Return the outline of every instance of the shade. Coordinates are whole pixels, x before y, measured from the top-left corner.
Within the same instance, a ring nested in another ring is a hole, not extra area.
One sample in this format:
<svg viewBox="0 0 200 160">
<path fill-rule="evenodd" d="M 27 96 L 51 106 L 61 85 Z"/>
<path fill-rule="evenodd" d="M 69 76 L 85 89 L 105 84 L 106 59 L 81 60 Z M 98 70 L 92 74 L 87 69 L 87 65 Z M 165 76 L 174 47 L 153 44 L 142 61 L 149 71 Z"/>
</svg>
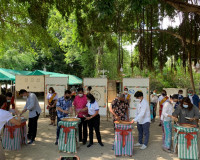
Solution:
<svg viewBox="0 0 200 160">
<path fill-rule="evenodd" d="M 68 85 L 81 85 L 82 83 L 82 79 L 79 78 L 79 77 L 72 75 L 66 74 L 62 74 L 53 72 L 49 72 L 40 70 L 36 70 L 27 75 L 49 75 L 51 77 L 68 77 Z"/>
</svg>

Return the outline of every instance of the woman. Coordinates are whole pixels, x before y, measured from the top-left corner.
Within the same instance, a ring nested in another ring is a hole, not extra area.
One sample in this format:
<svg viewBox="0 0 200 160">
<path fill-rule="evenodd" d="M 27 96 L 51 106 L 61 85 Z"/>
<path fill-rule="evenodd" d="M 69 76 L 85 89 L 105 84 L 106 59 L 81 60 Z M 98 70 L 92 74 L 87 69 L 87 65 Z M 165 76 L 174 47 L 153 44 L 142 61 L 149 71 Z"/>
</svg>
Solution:
<svg viewBox="0 0 200 160">
<path fill-rule="evenodd" d="M 86 110 L 88 109 L 88 117 L 86 117 L 87 122 L 88 120 L 89 132 L 89 138 L 90 142 L 88 146 L 86 147 L 91 147 L 93 144 L 93 128 L 95 129 L 96 135 L 98 142 L 101 146 L 104 146 L 101 140 L 100 127 L 100 123 L 99 106 L 97 102 L 96 103 L 94 96 L 92 94 L 88 94 L 87 96 L 87 100 L 88 102 L 86 106 L 87 107 Z"/>
<path fill-rule="evenodd" d="M 57 113 L 56 112 L 56 105 L 58 98 L 58 96 L 53 87 L 50 87 L 49 90 L 49 92 L 47 96 L 48 104 L 47 109 L 49 109 L 49 113 L 51 122 L 49 125 L 53 125 L 56 126 L 55 120 L 56 118 Z"/>
<path fill-rule="evenodd" d="M 177 107 L 175 111 L 174 111 L 172 115 L 175 117 L 175 121 L 176 121 L 180 124 L 189 124 L 193 125 L 198 126 L 199 114 L 199 109 L 191 103 L 190 98 L 186 97 L 184 98 L 183 99 L 181 105 Z"/>
<path fill-rule="evenodd" d="M 6 123 L 7 122 L 9 122 L 15 125 L 21 125 L 21 119 L 18 115 L 16 120 L 14 117 L 13 119 L 13 117 L 8 111 L 1 109 L 4 108 L 6 105 L 7 101 L 5 96 L 1 95 L 0 96 L 0 118 L 1 116 L 0 121 L 0 134 L 3 127 Z M 1 140 L 0 141 L 0 160 L 5 160 L 5 155 L 2 147 Z"/>
<path fill-rule="evenodd" d="M 172 124 L 171 120 L 175 118 L 172 116 L 173 108 L 173 102 L 175 98 L 176 100 L 177 96 L 178 95 L 173 95 L 170 99 L 170 101 L 165 103 L 163 107 L 162 114 L 161 113 L 161 118 L 163 130 L 163 150 L 170 153 L 172 141 Z"/>
</svg>

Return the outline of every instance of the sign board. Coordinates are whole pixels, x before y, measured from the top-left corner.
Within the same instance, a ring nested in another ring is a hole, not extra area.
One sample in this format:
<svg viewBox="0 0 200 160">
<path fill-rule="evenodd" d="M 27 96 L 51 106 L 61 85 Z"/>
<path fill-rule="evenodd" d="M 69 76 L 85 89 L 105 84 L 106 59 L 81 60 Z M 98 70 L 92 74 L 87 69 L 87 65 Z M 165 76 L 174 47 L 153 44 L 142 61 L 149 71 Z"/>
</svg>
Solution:
<svg viewBox="0 0 200 160">
<path fill-rule="evenodd" d="M 133 118 L 135 117 L 136 109 L 133 108 L 137 108 L 138 104 L 138 102 L 136 102 L 136 97 L 135 99 L 134 94 L 138 91 L 142 91 L 144 96 L 144 100 L 145 98 L 148 102 L 149 100 L 149 78 L 124 78 L 123 81 L 123 88 L 128 88 L 129 91 L 128 91 L 131 96 L 130 109 L 130 117 Z"/>
<path fill-rule="evenodd" d="M 99 112 L 101 114 L 99 115 L 106 116 L 107 114 L 107 81 L 108 83 L 107 78 L 84 78 L 83 82 L 84 84 L 84 88 L 86 92 L 88 86 L 91 86 L 92 88 L 91 95 L 92 93 L 95 98 L 100 108 Z"/>
<path fill-rule="evenodd" d="M 44 85 L 45 77 L 44 75 L 34 76 L 36 75 L 30 76 L 26 76 L 16 75 L 15 85 L 16 89 L 16 91 L 21 91 L 19 90 L 23 89 L 27 90 L 29 92 L 44 92 Z"/>
<path fill-rule="evenodd" d="M 68 87 L 68 77 L 46 77 L 45 80 L 45 114 L 48 115 L 49 113 L 50 112 L 46 109 L 47 103 L 48 105 L 47 100 L 47 95 L 50 87 L 53 87 L 59 98 L 63 96 L 64 96 L 65 89 L 66 91 Z"/>
</svg>

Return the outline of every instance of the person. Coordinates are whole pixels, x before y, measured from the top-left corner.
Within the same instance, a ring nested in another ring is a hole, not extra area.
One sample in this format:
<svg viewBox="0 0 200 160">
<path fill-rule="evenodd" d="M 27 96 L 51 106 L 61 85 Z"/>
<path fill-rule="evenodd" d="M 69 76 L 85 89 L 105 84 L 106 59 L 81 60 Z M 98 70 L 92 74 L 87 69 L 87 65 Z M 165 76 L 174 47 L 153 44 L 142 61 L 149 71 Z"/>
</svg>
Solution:
<svg viewBox="0 0 200 160">
<path fill-rule="evenodd" d="M 138 146 L 141 146 L 140 150 L 141 149 L 146 149 L 149 141 L 149 131 L 151 119 L 150 116 L 150 108 L 148 103 L 147 100 L 144 99 L 143 94 L 141 91 L 137 91 L 134 96 L 139 102 L 136 112 L 136 117 L 132 120 L 135 122 L 137 122 L 138 135 L 139 139 L 138 138 L 138 143 L 135 144 L 136 148 Z M 144 140 L 144 144 L 143 141 L 143 136 L 145 137 Z"/>
<path fill-rule="evenodd" d="M 56 105 L 57 115 L 57 125 L 56 140 L 55 145 L 58 145 L 58 141 L 60 132 L 60 126 L 58 125 L 62 118 L 67 117 L 68 117 L 70 113 L 71 115 L 73 111 L 72 110 L 72 102 L 70 96 L 71 98 L 71 92 L 70 90 L 66 90 L 63 97 L 59 98 Z"/>
<path fill-rule="evenodd" d="M 41 108 L 40 108 L 37 96 L 33 93 L 30 93 L 23 89 L 21 89 L 19 93 L 19 95 L 23 97 L 25 100 L 26 98 L 26 104 L 21 114 L 21 115 L 25 113 L 28 109 L 29 111 L 29 116 L 28 129 L 28 133 L 27 138 L 31 141 L 27 144 L 32 144 L 35 140 L 37 133 L 38 118 L 39 118 L 41 112 Z"/>
<path fill-rule="evenodd" d="M 87 122 L 88 120 L 89 132 L 89 141 L 90 141 L 87 147 L 89 148 L 90 147 L 93 145 L 93 129 L 95 129 L 96 135 L 98 142 L 101 146 L 104 146 L 104 144 L 102 143 L 100 131 L 100 119 L 99 110 L 99 106 L 94 97 L 92 94 L 88 94 L 87 97 L 87 102 L 88 102 L 86 106 L 87 108 L 83 110 L 88 110 L 88 117 L 86 117 Z"/>
<path fill-rule="evenodd" d="M 175 118 L 172 115 L 173 111 L 173 107 L 174 99 L 177 99 L 178 95 L 173 95 L 170 99 L 170 101 L 166 102 L 163 107 L 163 111 L 162 112 L 161 117 L 163 132 L 163 147 L 162 145 L 163 150 L 170 153 L 171 152 L 172 138 L 172 124 L 171 120 Z"/>
<path fill-rule="evenodd" d="M 4 108 L 7 104 L 7 100 L 5 96 L 4 95 L 0 95 L 0 118 L 1 116 L 0 121 L 0 135 L 1 133 L 1 132 L 4 126 L 7 122 L 9 122 L 15 125 L 21 125 L 21 119 L 19 115 L 15 116 L 17 117 L 15 118 L 7 111 L 1 108 Z M 6 159 L 5 156 L 4 150 L 3 150 L 1 142 L 1 134 L 0 137 L 0 160 L 4 160 Z"/>
<path fill-rule="evenodd" d="M 188 92 L 188 96 L 190 99 L 192 104 L 199 108 L 200 110 L 200 101 L 199 96 L 195 94 L 193 90 L 189 90 Z"/>
<path fill-rule="evenodd" d="M 159 102 L 159 114 L 160 118 L 161 118 L 162 110 L 163 107 L 165 103 L 169 101 L 169 99 L 167 95 L 167 92 L 164 90 L 163 90 L 161 95 L 158 100 Z M 160 122 L 159 126 L 163 126 L 161 124 L 161 120 L 160 121 Z"/>
<path fill-rule="evenodd" d="M 173 97 L 173 106 L 175 110 L 180 104 L 182 100 L 180 102 L 179 99 L 179 95 L 178 94 L 174 94 Z"/>
<path fill-rule="evenodd" d="M 130 104 L 131 99 L 131 95 L 128 93 L 128 88 L 124 88 L 124 90 L 125 100 Z"/>
<path fill-rule="evenodd" d="M 184 97 L 186 98 L 183 98 L 181 105 L 177 107 L 175 111 L 172 114 L 172 116 L 176 118 L 175 121 L 176 121 L 180 124 L 189 124 L 193 125 L 198 126 L 199 114 L 199 110 L 196 106 L 192 104 L 190 98 L 188 97 Z"/>
<path fill-rule="evenodd" d="M 87 90 L 87 94 L 91 94 L 92 87 L 90 86 L 88 86 Z"/>
<path fill-rule="evenodd" d="M 116 121 L 121 121 L 119 120 L 125 121 L 129 121 L 129 116 L 124 116 L 129 114 L 128 113 L 129 104 L 126 100 L 125 102 L 125 96 L 124 94 L 120 94 L 119 97 L 114 100 L 113 101 L 109 110 L 113 115 L 113 120 Z"/>
<path fill-rule="evenodd" d="M 47 96 L 48 104 L 47 109 L 49 109 L 49 114 L 51 122 L 49 125 L 53 125 L 56 126 L 56 123 L 55 122 L 57 114 L 56 109 L 56 105 L 58 98 L 58 96 L 53 87 L 50 87 L 49 90 L 49 92 Z"/>
<path fill-rule="evenodd" d="M 15 108 L 14 97 L 13 97 L 11 92 L 7 92 L 6 95 L 7 102 L 5 106 L 3 107 L 5 108 L 1 108 L 7 111 L 11 110 L 10 109 L 10 105 L 12 105 L 12 109 L 14 110 Z"/>
<path fill-rule="evenodd" d="M 81 123 L 79 125 L 79 141 L 84 143 L 82 144 L 85 145 L 87 141 L 88 132 L 87 131 L 87 121 L 85 121 L 85 117 L 83 116 L 88 116 L 88 112 L 87 111 L 83 111 L 86 107 L 87 102 L 87 98 L 85 94 L 84 95 L 84 91 L 83 88 L 78 88 L 78 94 L 75 98 L 74 102 L 73 103 L 75 110 L 75 114 L 79 116 L 76 116 L 81 119 Z"/>
<path fill-rule="evenodd" d="M 178 97 L 179 105 L 184 97 L 183 96 L 183 90 L 179 90 L 178 93 Z"/>
<path fill-rule="evenodd" d="M 151 119 L 154 123 L 155 120 L 157 107 L 158 99 L 157 92 L 156 94 L 157 90 L 154 90 L 150 97 L 150 100 L 151 104 L 150 102 L 151 115 Z"/>
</svg>

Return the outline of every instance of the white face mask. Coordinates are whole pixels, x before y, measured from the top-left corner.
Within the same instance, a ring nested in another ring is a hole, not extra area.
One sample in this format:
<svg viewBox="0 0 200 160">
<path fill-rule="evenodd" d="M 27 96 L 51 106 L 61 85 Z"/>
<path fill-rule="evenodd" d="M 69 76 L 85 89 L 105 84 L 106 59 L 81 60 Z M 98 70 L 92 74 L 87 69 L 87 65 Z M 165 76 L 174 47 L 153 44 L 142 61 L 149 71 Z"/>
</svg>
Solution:
<svg viewBox="0 0 200 160">
<path fill-rule="evenodd" d="M 27 96 L 23 96 L 23 99 L 27 99 Z"/>
<path fill-rule="evenodd" d="M 79 94 L 78 93 L 79 97 L 83 97 L 83 94 Z"/>
<path fill-rule="evenodd" d="M 49 93 L 52 93 L 52 91 L 49 91 Z"/>
<path fill-rule="evenodd" d="M 11 100 L 7 100 L 8 103 L 12 101 Z"/>
<path fill-rule="evenodd" d="M 135 102 L 140 102 L 140 99 L 136 99 Z"/>
<path fill-rule="evenodd" d="M 87 100 L 88 103 L 90 103 L 90 100 Z"/>
<path fill-rule="evenodd" d="M 177 102 L 172 102 L 173 105 L 177 104 L 175 103 Z"/>
<path fill-rule="evenodd" d="M 129 93 L 127 92 L 129 91 L 124 91 L 125 94 Z"/>
</svg>

